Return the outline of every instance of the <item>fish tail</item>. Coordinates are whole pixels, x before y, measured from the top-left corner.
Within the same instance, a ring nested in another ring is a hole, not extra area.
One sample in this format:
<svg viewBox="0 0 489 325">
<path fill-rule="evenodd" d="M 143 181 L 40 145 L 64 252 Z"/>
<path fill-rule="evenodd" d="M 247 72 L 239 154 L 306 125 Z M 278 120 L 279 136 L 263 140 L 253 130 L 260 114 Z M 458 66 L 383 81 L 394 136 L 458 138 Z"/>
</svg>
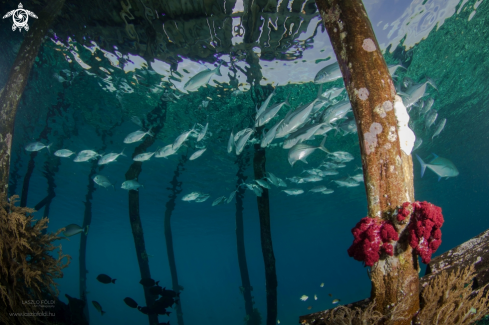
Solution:
<svg viewBox="0 0 489 325">
<path fill-rule="evenodd" d="M 433 79 L 432 78 L 428 78 L 428 77 L 426 78 L 427 82 L 428 83 L 434 88 L 438 91 L 438 89 Z"/>
<path fill-rule="evenodd" d="M 149 135 L 153 137 L 155 135 L 151 132 L 152 128 L 153 127 L 150 127 L 147 133 Z"/>
<path fill-rule="evenodd" d="M 53 143 L 51 143 L 45 147 L 47 148 L 47 149 L 49 153 L 51 153 L 50 148 L 51 147 Z"/>
<path fill-rule="evenodd" d="M 102 315 L 106 313 L 105 311 L 101 311 L 101 315 Z"/>
<path fill-rule="evenodd" d="M 218 67 L 215 69 L 215 74 L 219 76 L 223 76 L 222 75 L 220 71 L 220 68 L 222 64 L 222 60 L 221 60 Z"/>
<path fill-rule="evenodd" d="M 128 157 L 124 154 L 123 153 L 125 149 L 124 147 L 122 151 L 120 154 L 121 155 L 125 157 Z"/>
<path fill-rule="evenodd" d="M 421 165 L 421 176 L 422 178 L 425 172 L 427 164 L 416 154 L 416 156 Z"/>
<path fill-rule="evenodd" d="M 116 280 L 117 279 L 112 279 L 111 283 L 112 282 L 114 285 Z"/>
<path fill-rule="evenodd" d="M 325 135 L 319 147 L 319 149 L 320 149 L 325 152 L 329 154 L 330 152 L 326 149 L 324 145 L 326 140 L 327 136 Z"/>
<path fill-rule="evenodd" d="M 291 105 L 289 101 L 289 98 L 291 93 L 289 92 L 286 99 L 284 103 L 284 105 L 286 105 L 290 107 L 291 107 Z"/>
<path fill-rule="evenodd" d="M 85 235 L 87 235 L 89 230 L 89 225 L 87 225 L 85 231 Z"/>
</svg>

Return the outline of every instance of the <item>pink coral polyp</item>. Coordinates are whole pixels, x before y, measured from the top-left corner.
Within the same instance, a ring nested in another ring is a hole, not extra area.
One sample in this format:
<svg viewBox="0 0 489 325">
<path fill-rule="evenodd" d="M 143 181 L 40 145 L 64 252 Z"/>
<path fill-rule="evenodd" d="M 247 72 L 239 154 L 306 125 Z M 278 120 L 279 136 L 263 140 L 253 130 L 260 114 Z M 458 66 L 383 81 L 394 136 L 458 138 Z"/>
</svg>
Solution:
<svg viewBox="0 0 489 325">
<path fill-rule="evenodd" d="M 348 254 L 356 260 L 364 262 L 366 266 L 371 266 L 379 260 L 382 251 L 391 256 L 393 255 L 393 248 L 389 241 L 394 240 L 398 240 L 398 234 L 391 223 L 388 221 L 374 218 L 366 217 L 359 221 L 356 226 L 351 230 L 354 237 L 354 241 L 352 245 L 348 250 Z"/>
<path fill-rule="evenodd" d="M 417 202 L 411 203 L 404 203 L 403 207 L 410 205 L 413 210 L 410 223 L 408 227 L 410 245 L 422 259 L 423 263 L 427 264 L 430 262 L 432 254 L 438 249 L 441 244 L 441 238 L 442 234 L 440 229 L 444 221 L 441 208 L 427 202 Z"/>
</svg>

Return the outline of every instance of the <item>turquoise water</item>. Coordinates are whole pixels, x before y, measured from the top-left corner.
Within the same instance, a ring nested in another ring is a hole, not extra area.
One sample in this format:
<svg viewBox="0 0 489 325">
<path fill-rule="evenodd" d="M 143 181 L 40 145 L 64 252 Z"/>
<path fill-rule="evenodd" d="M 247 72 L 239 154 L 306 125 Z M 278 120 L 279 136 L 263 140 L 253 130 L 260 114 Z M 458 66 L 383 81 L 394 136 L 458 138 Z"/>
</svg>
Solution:
<svg viewBox="0 0 489 325">
<path fill-rule="evenodd" d="M 111 54 L 120 50 L 98 44 L 96 39 L 56 39 L 56 23 L 33 68 L 17 114 L 11 167 L 10 194 L 21 194 L 31 154 L 23 148 L 31 142 L 53 143 L 50 154 L 45 148 L 36 155 L 28 193 L 27 206 L 33 207 L 48 194 L 50 182 L 55 194 L 49 209 L 49 232 L 74 223 L 82 226 L 92 163 L 75 163 L 72 158 L 56 158 L 52 152 L 64 148 L 77 152 L 88 149 L 103 153 L 123 151 L 128 155 L 95 170 L 115 184 L 116 191 L 95 185 L 92 201 L 92 217 L 86 248 L 88 305 L 91 324 L 136 324 L 147 322 L 147 316 L 125 305 L 123 299 L 129 296 L 145 307 L 140 273 L 129 218 L 128 192 L 120 187 L 132 162 L 131 156 L 139 143 L 124 144 L 124 137 L 140 128 L 130 120 L 133 115 L 143 119 L 156 107 L 166 108 L 166 119 L 148 153 L 171 143 L 196 123 L 209 124 L 207 136 L 199 143 L 193 138 L 173 156 L 144 161 L 138 181 L 145 186 L 139 190 L 139 210 L 152 278 L 168 288 L 172 287 L 163 222 L 167 203 L 172 192 L 170 182 L 181 156 L 195 152 L 195 145 L 204 144 L 207 150 L 200 158 L 186 162 L 178 178 L 182 191 L 177 197 L 171 219 L 174 252 L 180 285 L 184 287 L 180 295 L 184 322 L 188 324 L 242 324 L 246 315 L 238 264 L 235 226 L 236 202 L 215 206 L 210 205 L 219 196 L 228 196 L 237 186 L 237 155 L 226 151 L 229 134 L 251 126 L 255 108 L 266 96 L 258 100 L 253 96 L 245 72 L 239 72 L 238 84 L 243 94 L 232 96 L 237 82 L 229 76 L 230 53 L 219 52 L 200 62 L 179 54 L 174 80 L 165 72 L 169 65 L 142 58 L 147 64 L 127 73 L 113 66 L 99 49 L 93 56 L 88 48 L 92 40 Z M 424 142 L 415 152 L 424 159 L 433 153 L 452 161 L 460 173 L 457 177 L 439 180 L 429 169 L 421 179 L 419 162 L 414 161 L 416 199 L 441 206 L 444 215 L 443 242 L 434 257 L 488 229 L 487 213 L 489 188 L 488 151 L 489 60 L 487 43 L 489 8 L 487 1 L 467 1 L 460 4 L 456 1 L 417 1 L 410 5 L 379 1 L 365 2 L 379 42 L 387 48 L 385 56 L 389 64 L 402 63 L 408 70 L 398 69 L 396 81 L 411 79 L 416 83 L 427 77 L 435 80 L 438 90 L 429 87 L 423 99 L 433 98 L 438 116 L 435 125 L 443 118 L 448 119 L 445 129 L 431 142 L 434 126 L 427 131 L 416 107 L 410 113 L 416 135 Z M 349 257 L 346 251 L 352 242 L 351 228 L 366 214 L 365 186 L 341 188 L 331 181 L 359 173 L 356 167 L 361 165 L 357 135 L 330 131 L 325 146 L 331 151 L 344 150 L 355 156 L 336 176 L 327 176 L 322 182 L 293 185 L 287 178 L 299 175 L 304 169 L 317 167 L 328 155 L 317 150 L 308 159 L 309 165 L 298 161 L 292 168 L 287 160 L 287 151 L 278 146 L 266 148 L 266 169 L 286 181 L 288 186 L 304 189 L 304 194 L 289 197 L 276 186 L 270 190 L 271 227 L 278 282 L 278 319 L 281 324 L 297 324 L 298 316 L 334 307 L 332 300 L 337 297 L 344 304 L 369 297 L 370 283 L 363 265 Z M 292 107 L 314 100 L 319 87 L 312 82 L 317 71 L 335 60 L 326 32 L 308 28 L 294 36 L 297 48 L 308 43 L 301 56 L 293 60 L 277 56 L 270 61 L 265 60 L 266 42 L 254 45 L 263 58 L 259 62 L 266 80 L 260 82 L 265 92 L 279 84 L 274 102 L 283 101 L 289 92 Z M 253 298 L 265 324 L 266 317 L 265 278 L 256 195 L 246 189 L 243 201 L 245 247 Z M 59 281 L 60 299 L 66 302 L 65 294 L 79 298 L 79 260 L 80 234 L 60 242 L 64 252 L 74 258 Z M 9 20 L 1 23 L 0 88 L 4 86 L 19 45 L 26 33 L 12 33 Z M 198 64 L 216 68 L 219 60 L 223 60 L 222 77 L 214 76 L 209 85 L 189 94 L 183 94 L 183 84 L 203 68 Z M 201 203 L 182 201 L 183 196 L 194 191 L 210 194 L 210 199 Z M 318 184 L 334 189 L 334 193 L 327 195 L 307 191 Z M 101 272 L 117 279 L 116 284 L 102 284 L 95 279 Z M 249 164 L 244 173 L 247 184 L 253 180 L 253 167 Z M 177 324 L 174 308 L 170 317 L 160 316 L 158 320 Z M 236 65 L 247 71 L 245 58 L 235 54 Z M 102 317 L 90 303 L 97 300 L 106 312 Z M 60 80 L 54 73 L 68 79 L 65 69 L 78 74 L 70 81 Z M 396 20 L 407 26 L 405 34 L 393 29 Z M 177 94 L 172 101 L 161 101 L 164 91 Z M 138 52 L 124 53 L 136 64 L 140 62 Z M 323 84 L 324 89 L 342 86 L 342 80 Z M 284 108 L 267 127 L 284 117 L 289 108 Z M 248 144 L 241 156 L 253 155 L 253 146 Z M 76 52 L 89 69 L 76 62 Z M 39 218 L 45 213 L 44 208 L 35 214 Z M 305 302 L 300 300 L 302 294 L 310 297 Z M 318 138 L 310 144 L 320 144 Z"/>
</svg>

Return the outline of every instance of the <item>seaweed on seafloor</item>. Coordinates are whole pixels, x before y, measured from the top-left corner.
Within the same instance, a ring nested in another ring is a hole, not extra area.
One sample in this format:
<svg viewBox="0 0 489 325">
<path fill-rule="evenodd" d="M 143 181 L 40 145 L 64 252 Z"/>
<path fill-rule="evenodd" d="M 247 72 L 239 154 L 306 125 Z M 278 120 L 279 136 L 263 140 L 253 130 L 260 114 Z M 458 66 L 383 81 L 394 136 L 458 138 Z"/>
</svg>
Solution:
<svg viewBox="0 0 489 325">
<path fill-rule="evenodd" d="M 422 307 L 418 315 L 416 324 L 430 325 L 433 324 L 459 325 L 472 324 L 484 318 L 489 312 L 489 297 L 488 284 L 476 290 L 472 290 L 472 282 L 476 272 L 473 264 L 463 269 L 458 269 L 450 273 L 443 271 L 434 277 L 423 291 L 421 295 L 421 303 Z"/>
<path fill-rule="evenodd" d="M 33 209 L 15 206 L 19 196 L 12 196 L 8 202 L 5 194 L 0 194 L 0 324 L 20 324 L 25 325 L 29 324 L 50 323 L 37 317 L 21 317 L 9 316 L 10 313 L 33 313 L 47 311 L 36 301 L 42 301 L 48 294 L 53 297 L 58 295 L 56 279 L 63 276 L 62 269 L 68 266 L 71 258 L 69 255 L 62 255 L 61 246 L 54 246 L 53 242 L 62 238 L 58 236 L 63 228 L 54 233 L 43 234 L 42 230 L 46 228 L 49 221 L 46 217 L 37 221 L 32 218 Z M 53 257 L 51 253 L 58 248 L 58 258 Z M 66 257 L 66 264 L 62 261 Z"/>
</svg>

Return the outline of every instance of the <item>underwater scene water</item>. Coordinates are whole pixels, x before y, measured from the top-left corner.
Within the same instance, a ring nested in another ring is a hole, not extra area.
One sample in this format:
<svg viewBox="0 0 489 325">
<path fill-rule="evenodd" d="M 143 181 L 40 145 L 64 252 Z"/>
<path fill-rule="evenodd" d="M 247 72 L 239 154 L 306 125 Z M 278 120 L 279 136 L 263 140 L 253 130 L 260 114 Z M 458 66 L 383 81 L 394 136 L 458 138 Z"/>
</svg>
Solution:
<svg viewBox="0 0 489 325">
<path fill-rule="evenodd" d="M 17 114 L 12 149 L 9 194 L 23 195 L 25 207 L 39 207 L 35 218 L 49 217 L 48 233 L 72 224 L 66 231 L 67 238 L 58 242 L 72 259 L 59 282 L 60 300 L 69 303 L 65 295 L 81 299 L 86 294 L 90 324 L 142 324 L 148 322 L 142 278 L 151 278 L 169 290 L 179 291 L 178 303 L 165 309 L 172 314 L 158 316 L 159 322 L 174 324 L 266 324 L 267 297 L 257 197 L 269 196 L 270 225 L 277 280 L 277 322 L 281 324 L 297 324 L 299 316 L 370 297 L 371 284 L 365 267 L 346 253 L 353 240 L 351 229 L 368 213 L 356 127 L 334 52 L 313 0 L 247 3 L 240 0 L 207 2 L 153 4 L 149 1 L 125 1 L 101 4 L 89 8 L 67 1 L 48 33 L 32 69 Z M 489 58 L 489 2 L 481 0 L 364 0 L 366 9 L 396 86 L 408 110 L 416 141 L 413 153 L 415 198 L 441 206 L 445 220 L 442 243 L 434 257 L 489 229 Z M 12 31 L 11 18 L 0 23 L 0 89 L 4 84 L 27 31 Z M 253 158 L 264 146 L 266 177 L 256 179 Z M 300 106 L 305 107 L 293 125 L 278 124 Z M 26 1 L 23 8 L 40 13 L 44 3 Z M 18 6 L 14 1 L 1 1 L 2 15 Z M 253 314 L 245 298 L 251 290 Z M 132 298 L 140 308 L 131 308 L 125 298 Z M 80 282 L 82 272 L 86 270 L 86 285 Z M 103 315 L 91 301 L 99 302 Z M 242 279 L 248 277 L 250 283 L 244 287 Z M 427 166 L 422 177 L 421 161 Z M 255 131 L 264 124 L 263 133 Z"/>
</svg>

